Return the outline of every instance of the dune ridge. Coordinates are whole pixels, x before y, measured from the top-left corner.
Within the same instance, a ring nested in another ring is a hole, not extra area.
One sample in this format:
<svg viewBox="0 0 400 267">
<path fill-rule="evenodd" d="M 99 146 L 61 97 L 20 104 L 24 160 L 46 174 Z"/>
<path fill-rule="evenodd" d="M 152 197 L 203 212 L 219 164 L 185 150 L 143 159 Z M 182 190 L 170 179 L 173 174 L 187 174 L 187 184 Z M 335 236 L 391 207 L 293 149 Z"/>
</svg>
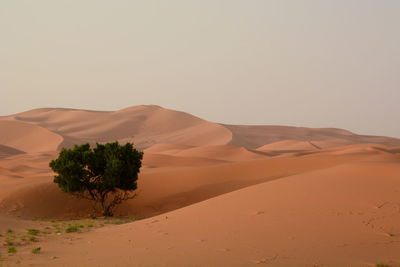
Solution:
<svg viewBox="0 0 400 267">
<path fill-rule="evenodd" d="M 389 146 L 400 146 L 400 140 L 395 138 L 372 136 L 358 135 L 342 129 L 328 128 L 317 129 L 301 127 L 275 126 L 251 126 L 218 124 L 204 120 L 187 113 L 166 109 L 153 105 L 143 105 L 130 107 L 116 111 L 93 111 L 73 109 L 53 108 L 36 109 L 8 116 L 0 117 L 0 121 L 3 132 L 0 138 L 0 143 L 17 149 L 25 147 L 9 140 L 5 140 L 4 135 L 22 131 L 21 129 L 14 129 L 6 123 L 18 123 L 19 127 L 32 127 L 36 125 L 62 137 L 63 141 L 59 144 L 58 148 L 70 146 L 77 143 L 84 143 L 107 142 L 117 140 L 124 142 L 134 142 L 140 149 L 145 149 L 157 144 L 174 144 L 192 146 L 223 145 L 231 145 L 253 150 L 271 143 L 288 140 L 310 142 L 316 146 L 325 147 L 339 146 L 362 143 L 374 143 Z M 33 136 L 28 139 L 33 141 Z M 34 140 L 41 144 L 40 140 Z"/>
</svg>

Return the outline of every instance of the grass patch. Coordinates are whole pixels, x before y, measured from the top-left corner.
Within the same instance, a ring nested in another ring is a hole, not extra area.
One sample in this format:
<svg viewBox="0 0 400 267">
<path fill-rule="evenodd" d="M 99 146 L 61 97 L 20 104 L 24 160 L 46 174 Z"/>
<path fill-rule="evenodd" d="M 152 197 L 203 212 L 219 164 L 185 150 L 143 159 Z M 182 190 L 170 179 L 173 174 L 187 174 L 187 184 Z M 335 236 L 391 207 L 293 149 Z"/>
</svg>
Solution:
<svg viewBox="0 0 400 267">
<path fill-rule="evenodd" d="M 41 251 L 41 247 L 36 247 L 34 248 L 30 251 L 34 254 L 39 254 Z"/>
<path fill-rule="evenodd" d="M 35 229 L 27 229 L 27 233 L 30 235 L 34 235 L 35 236 L 39 234 L 41 232 L 39 230 Z"/>
<path fill-rule="evenodd" d="M 79 230 L 79 226 L 77 225 L 71 225 L 69 226 L 65 229 L 66 234 L 67 233 L 71 233 L 80 231 Z"/>
<path fill-rule="evenodd" d="M 8 253 L 11 254 L 15 254 L 17 251 L 16 247 L 13 246 L 8 248 Z"/>
<path fill-rule="evenodd" d="M 116 225 L 128 223 L 135 221 L 135 219 L 133 218 L 128 218 L 124 219 L 120 218 L 116 218 L 112 219 L 109 219 L 105 221 L 104 220 L 104 224 L 114 224 Z"/>
</svg>

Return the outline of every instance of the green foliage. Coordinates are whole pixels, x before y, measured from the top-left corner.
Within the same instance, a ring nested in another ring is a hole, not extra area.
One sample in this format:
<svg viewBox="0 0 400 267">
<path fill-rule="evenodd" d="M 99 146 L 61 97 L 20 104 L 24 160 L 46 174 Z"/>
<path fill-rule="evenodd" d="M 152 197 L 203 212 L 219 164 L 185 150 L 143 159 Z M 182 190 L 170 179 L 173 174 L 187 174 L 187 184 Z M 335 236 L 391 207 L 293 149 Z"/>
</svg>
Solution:
<svg viewBox="0 0 400 267">
<path fill-rule="evenodd" d="M 8 253 L 10 254 L 14 254 L 18 251 L 17 250 L 13 245 L 13 247 L 9 247 L 8 249 Z"/>
<path fill-rule="evenodd" d="M 27 233 L 31 235 L 37 235 L 41 232 L 39 230 L 35 229 L 27 229 Z"/>
<path fill-rule="evenodd" d="M 65 231 L 67 233 L 78 232 L 79 228 L 79 226 L 75 225 L 71 225 L 67 227 Z"/>
<path fill-rule="evenodd" d="M 34 248 L 30 251 L 34 254 L 39 254 L 41 251 L 41 247 L 36 247 Z"/>
<path fill-rule="evenodd" d="M 76 145 L 71 149 L 62 149 L 58 158 L 50 162 L 49 166 L 57 173 L 54 180 L 63 192 L 70 193 L 96 202 L 100 207 L 104 216 L 111 216 L 114 208 L 123 201 L 135 197 L 132 193 L 137 187 L 138 174 L 140 171 L 143 153 L 135 149 L 131 143 L 121 145 L 117 142 L 103 144 L 97 144 L 95 148 L 91 148 L 89 144 Z"/>
</svg>

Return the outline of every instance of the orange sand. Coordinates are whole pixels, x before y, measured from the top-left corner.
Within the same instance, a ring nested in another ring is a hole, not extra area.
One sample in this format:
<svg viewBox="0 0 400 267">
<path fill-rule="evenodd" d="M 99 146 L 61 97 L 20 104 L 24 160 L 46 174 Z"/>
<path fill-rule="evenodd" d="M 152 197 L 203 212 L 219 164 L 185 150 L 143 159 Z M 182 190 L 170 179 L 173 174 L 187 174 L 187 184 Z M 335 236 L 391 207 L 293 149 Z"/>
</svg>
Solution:
<svg viewBox="0 0 400 267">
<path fill-rule="evenodd" d="M 61 193 L 53 182 L 48 162 L 57 156 L 57 150 L 62 147 L 84 142 L 131 141 L 145 151 L 144 164 L 139 180 L 138 197 L 123 204 L 116 210 L 116 215 L 141 219 L 128 224 L 107 226 L 82 233 L 56 235 L 50 234 L 36 243 L 19 246 L 17 255 L 7 256 L 6 247 L 0 247 L 0 266 L 115 266 L 251 266 L 262 264 L 273 266 L 374 266 L 378 262 L 400 267 L 400 139 L 357 135 L 341 129 L 318 129 L 278 126 L 246 126 L 224 125 L 208 122 L 185 113 L 169 110 L 156 106 L 137 106 L 114 112 L 100 112 L 64 109 L 39 109 L 0 118 L 0 234 L 12 227 L 14 231 L 47 226 L 52 219 L 86 218 L 92 213 L 90 203 Z M 41 246 L 42 253 L 35 255 L 30 252 L 33 246 Z"/>
</svg>

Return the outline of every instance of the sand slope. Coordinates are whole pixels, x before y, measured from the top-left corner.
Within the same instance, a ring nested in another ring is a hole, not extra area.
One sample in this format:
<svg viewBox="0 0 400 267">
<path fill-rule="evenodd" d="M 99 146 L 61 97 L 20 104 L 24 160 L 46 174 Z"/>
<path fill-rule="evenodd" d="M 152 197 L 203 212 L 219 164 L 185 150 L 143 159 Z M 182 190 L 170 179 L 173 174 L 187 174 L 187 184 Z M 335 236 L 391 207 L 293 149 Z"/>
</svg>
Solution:
<svg viewBox="0 0 400 267">
<path fill-rule="evenodd" d="M 106 227 L 79 234 L 50 234 L 40 238 L 40 243 L 19 246 L 17 255 L 7 256 L 6 247 L 0 247 L 0 265 L 14 266 L 252 266 L 260 264 L 274 266 L 372 266 L 380 262 L 400 267 L 400 230 L 398 222 L 400 218 L 400 140 L 386 137 L 363 136 L 339 129 L 318 129 L 278 126 L 246 126 L 224 125 L 206 121 L 185 113 L 150 105 L 132 107 L 113 112 L 47 108 L 33 110 L 0 118 L 0 232 L 0 244 L 5 241 L 4 230 L 11 228 L 20 229 L 42 227 L 54 219 L 86 218 L 93 214 L 90 202 L 81 200 L 61 192 L 53 182 L 53 174 L 47 164 L 57 156 L 60 148 L 85 142 L 132 141 L 145 152 L 143 167 L 139 176 L 137 197 L 120 205 L 116 211 L 117 216 L 136 217 L 137 221 L 124 225 Z M 34 256 L 30 251 L 33 245 L 42 247 L 42 253 Z M 31 221 L 32 217 L 46 221 Z"/>
<path fill-rule="evenodd" d="M 294 140 L 310 142 L 320 147 L 324 147 L 323 143 L 318 142 L 324 141 L 328 143 L 330 147 L 335 145 L 336 142 L 339 145 L 344 145 L 360 143 L 372 143 L 381 144 L 389 146 L 400 146 L 400 140 L 395 138 L 372 136 L 358 135 L 345 130 L 332 128 L 312 128 L 298 127 L 276 126 L 251 126 L 229 125 L 223 125 L 234 134 L 230 143 L 231 145 L 247 147 L 248 148 L 255 149 L 267 144 L 283 140 Z"/>
<path fill-rule="evenodd" d="M 26 153 L 22 151 L 8 146 L 2 145 L 0 145 L 0 158 L 3 158 L 11 156 Z"/>
<path fill-rule="evenodd" d="M 400 227 L 397 222 L 400 218 L 399 207 L 400 195 L 398 194 L 400 165 L 396 163 L 379 163 L 359 162 L 288 177 L 260 184 L 227 194 L 178 210 L 148 219 L 120 226 L 96 230 L 70 242 L 61 243 L 57 240 L 51 240 L 42 244 L 46 249 L 42 255 L 28 258 L 25 263 L 34 266 L 101 266 L 254 266 L 261 264 L 276 266 L 368 266 L 384 262 L 393 266 L 400 263 Z M 48 258 L 54 256 L 58 257 L 50 262 Z"/>
<path fill-rule="evenodd" d="M 161 144 L 157 144 L 144 151 L 146 152 L 162 154 L 177 156 L 182 157 L 188 157 L 209 158 L 222 160 L 227 161 L 244 161 L 251 160 L 262 159 L 266 157 L 266 155 L 250 151 L 247 148 L 225 145 L 208 146 L 194 147 L 190 147 L 188 146 L 184 147 L 180 146 L 180 147 L 168 145 Z"/>
<path fill-rule="evenodd" d="M 62 146 L 70 146 L 75 143 L 92 142 L 105 142 L 117 140 L 124 141 L 134 141 L 137 146 L 141 148 L 145 148 L 156 143 L 175 143 L 192 145 L 219 144 L 223 144 L 229 142 L 231 138 L 231 133 L 222 126 L 214 123 L 208 122 L 183 112 L 174 111 L 151 105 L 149 106 L 137 106 L 113 112 L 104 112 L 80 110 L 68 109 L 38 109 L 21 113 L 3 118 L 3 120 L 8 120 L 12 119 L 29 124 L 39 125 L 64 137 L 65 141 Z"/>
<path fill-rule="evenodd" d="M 400 146 L 400 140 L 393 138 L 357 135 L 345 130 L 332 128 L 316 129 L 301 127 L 273 126 L 244 126 L 219 124 L 207 121 L 186 113 L 162 108 L 154 105 L 143 105 L 128 108 L 113 112 L 107 111 L 92 111 L 71 109 L 53 108 L 37 109 L 9 116 L 0 117 L 0 128 L 8 130 L 0 135 L 0 144 L 7 145 L 14 147 L 15 143 L 5 137 L 9 133 L 26 131 L 20 127 L 33 127 L 32 125 L 40 126 L 62 137 L 63 141 L 58 147 L 69 147 L 77 143 L 84 143 L 107 142 L 116 140 L 134 142 L 139 148 L 144 149 L 156 144 L 173 144 L 193 146 L 218 145 L 230 145 L 253 149 L 259 148 L 264 145 L 283 140 L 310 142 L 317 146 L 322 147 L 363 143 L 374 143 L 389 146 Z M 35 142 L 37 137 L 29 136 L 30 143 Z M 28 130 L 38 133 L 38 128 Z M 53 148 L 52 145 L 42 149 Z M 10 121 L 14 121 L 13 128 Z"/>
<path fill-rule="evenodd" d="M 5 120 L 0 122 L 0 127 L 1 131 L 0 138 L 0 144 L 8 146 L 21 151 L 33 153 L 43 151 L 52 151 L 56 150 L 63 140 L 62 137 L 46 129 L 39 126 L 29 124 L 16 121 L 11 121 Z"/>
</svg>

